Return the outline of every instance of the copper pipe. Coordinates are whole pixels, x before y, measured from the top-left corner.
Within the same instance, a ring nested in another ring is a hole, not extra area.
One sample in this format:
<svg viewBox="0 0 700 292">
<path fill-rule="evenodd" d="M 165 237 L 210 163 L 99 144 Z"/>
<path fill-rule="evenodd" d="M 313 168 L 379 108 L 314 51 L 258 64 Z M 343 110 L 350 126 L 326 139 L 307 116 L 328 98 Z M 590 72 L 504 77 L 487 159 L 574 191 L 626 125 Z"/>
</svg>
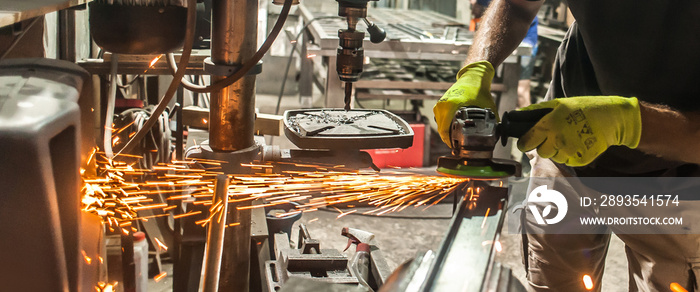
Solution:
<svg viewBox="0 0 700 292">
<path fill-rule="evenodd" d="M 211 96 L 211 108 L 210 112 L 209 137 L 210 146 L 214 151 L 229 152 L 244 149 L 254 145 L 254 137 L 255 103 L 254 99 L 255 89 L 255 75 L 247 75 L 226 88 L 213 92 Z M 213 63 L 219 65 L 241 65 L 251 58 L 255 54 L 257 47 L 257 26 L 258 2 L 251 0 L 213 0 L 212 25 L 211 56 Z M 212 76 L 212 81 L 216 82 L 225 78 L 225 76 Z"/>
</svg>

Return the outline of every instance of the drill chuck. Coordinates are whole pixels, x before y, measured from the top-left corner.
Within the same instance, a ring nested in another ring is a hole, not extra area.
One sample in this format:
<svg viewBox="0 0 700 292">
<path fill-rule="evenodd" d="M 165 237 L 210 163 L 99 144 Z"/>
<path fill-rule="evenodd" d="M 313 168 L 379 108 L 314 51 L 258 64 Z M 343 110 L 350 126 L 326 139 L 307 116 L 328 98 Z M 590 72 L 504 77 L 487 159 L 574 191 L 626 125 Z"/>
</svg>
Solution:
<svg viewBox="0 0 700 292">
<path fill-rule="evenodd" d="M 348 82 L 354 82 L 358 80 L 363 68 L 364 56 L 364 51 L 362 47 L 363 41 L 365 35 L 364 32 L 345 30 L 340 29 L 338 33 L 340 41 L 340 45 L 337 50 L 337 61 L 336 65 L 338 74 L 341 81 Z"/>
</svg>

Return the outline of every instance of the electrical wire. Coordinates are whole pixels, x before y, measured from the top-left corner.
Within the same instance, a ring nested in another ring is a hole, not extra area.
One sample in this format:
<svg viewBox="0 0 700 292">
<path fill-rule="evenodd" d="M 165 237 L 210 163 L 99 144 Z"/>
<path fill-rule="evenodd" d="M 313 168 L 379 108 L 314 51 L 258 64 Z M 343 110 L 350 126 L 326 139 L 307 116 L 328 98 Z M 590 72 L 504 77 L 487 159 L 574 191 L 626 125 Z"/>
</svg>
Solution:
<svg viewBox="0 0 700 292">
<path fill-rule="evenodd" d="M 296 47 L 299 38 L 308 27 L 310 25 L 315 21 L 325 19 L 337 19 L 343 17 L 337 16 L 320 16 L 315 18 L 314 18 L 309 21 L 305 25 L 295 37 L 292 41 L 292 48 L 291 48 L 286 67 L 284 76 L 282 80 L 280 92 L 279 94 L 275 112 L 276 115 L 279 114 L 279 110 L 286 83 L 286 82 L 293 58 L 293 55 L 296 49 Z"/>
<path fill-rule="evenodd" d="M 121 84 L 121 80 L 117 79 L 117 84 L 118 88 L 125 89 L 131 87 L 136 81 L 145 76 L 152 67 L 153 66 L 150 66 L 142 73 L 137 74 L 133 79 L 125 84 Z M 97 58 L 100 59 L 104 60 L 104 52 L 102 48 L 100 48 L 97 55 Z M 105 78 L 105 77 L 101 75 L 99 75 L 100 80 L 105 83 L 109 83 L 111 81 L 106 79 Z"/>
<path fill-rule="evenodd" d="M 5 51 L 1 56 L 0 54 L 0 61 L 4 59 L 14 48 L 19 42 L 26 33 L 40 18 L 41 17 L 36 17 L 29 23 L 27 27 L 23 30 L 14 38 L 12 42 Z"/>
<path fill-rule="evenodd" d="M 171 137 L 171 132 L 168 125 L 169 121 L 169 114 L 164 112 L 158 117 L 152 117 L 158 119 L 157 123 L 136 148 L 134 148 L 130 154 L 140 156 L 138 163 L 134 168 L 145 169 L 150 169 L 159 163 L 168 163 L 170 155 Z M 145 121 L 151 117 L 151 112 L 155 107 L 151 105 L 144 108 L 133 108 L 126 110 L 115 116 L 114 121 L 114 129 L 120 129 L 112 136 L 115 142 L 114 149 L 118 149 L 121 145 L 118 141 L 128 141 L 129 136 L 143 128 Z"/>
<path fill-rule="evenodd" d="M 113 54 L 111 62 L 111 67 L 110 74 L 111 78 L 105 116 L 105 121 L 103 141 L 103 147 L 105 154 L 106 158 L 112 159 L 114 155 L 112 149 L 112 127 L 114 115 L 116 98 L 117 80 L 118 56 L 117 54 Z"/>
<path fill-rule="evenodd" d="M 206 108 L 210 108 L 210 93 L 206 93 L 202 94 L 202 101 L 204 106 L 201 107 Z M 200 77 L 198 80 L 198 84 L 204 86 L 204 76 L 200 76 Z"/>
<path fill-rule="evenodd" d="M 251 69 L 255 67 L 269 49 L 281 31 L 290 11 L 293 1 L 294 0 L 285 0 L 283 7 L 275 24 L 265 41 L 255 54 L 236 71 L 231 75 L 208 86 L 202 86 L 194 84 L 183 78 L 175 78 L 180 79 L 184 88 L 197 93 L 209 93 L 223 89 L 229 86 L 240 79 L 248 73 Z M 171 53 L 167 55 L 166 61 L 167 60 L 172 72 L 178 71 L 178 67 L 175 63 L 174 55 Z M 181 61 L 179 66 L 184 68 L 187 64 L 183 65 Z"/>
<path fill-rule="evenodd" d="M 187 23 L 185 35 L 185 40 L 183 45 L 183 49 L 179 65 L 180 69 L 177 70 L 165 94 L 141 129 L 135 134 L 119 152 L 117 156 L 122 152 L 129 153 L 144 137 L 157 122 L 159 117 L 164 111 L 168 104 L 172 99 L 182 80 L 185 75 L 186 68 L 189 61 L 194 41 L 196 14 L 196 0 L 187 0 Z"/>
</svg>

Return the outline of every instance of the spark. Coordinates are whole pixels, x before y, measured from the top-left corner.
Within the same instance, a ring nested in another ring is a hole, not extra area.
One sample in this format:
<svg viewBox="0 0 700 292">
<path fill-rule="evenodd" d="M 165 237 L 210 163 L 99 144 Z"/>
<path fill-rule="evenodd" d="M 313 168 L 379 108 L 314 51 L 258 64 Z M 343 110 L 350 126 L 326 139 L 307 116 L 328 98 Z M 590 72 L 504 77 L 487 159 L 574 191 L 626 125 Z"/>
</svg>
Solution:
<svg viewBox="0 0 700 292">
<path fill-rule="evenodd" d="M 97 283 L 97 286 L 95 286 L 95 290 L 98 292 L 112 292 L 116 291 L 115 287 L 117 286 L 118 282 L 115 281 L 114 283 L 110 283 L 100 282 Z"/>
<path fill-rule="evenodd" d="M 98 149 L 96 146 L 91 152 L 91 153 L 88 158 L 87 160 L 87 164 L 89 165 L 94 157 Z"/>
<path fill-rule="evenodd" d="M 159 204 L 146 205 L 144 206 L 134 207 L 133 209 L 136 211 L 152 209 L 167 207 L 168 205 L 165 203 L 161 203 Z"/>
<path fill-rule="evenodd" d="M 162 58 L 163 54 L 162 54 L 158 56 L 152 60 L 149 64 L 149 68 L 151 68 L 157 63 L 160 58 Z"/>
<path fill-rule="evenodd" d="M 190 194 L 186 194 L 182 195 L 176 195 L 168 197 L 166 200 L 179 200 L 186 199 L 192 197 Z"/>
<path fill-rule="evenodd" d="M 672 282 L 670 285 L 670 290 L 674 292 L 688 292 L 688 290 L 683 287 L 679 284 L 675 282 Z"/>
<path fill-rule="evenodd" d="M 92 261 L 92 259 L 91 258 L 87 256 L 86 252 L 83 250 L 81 250 L 81 252 L 83 256 L 84 260 L 86 263 L 86 264 L 90 265 Z"/>
<path fill-rule="evenodd" d="M 319 218 L 317 217 L 315 218 L 314 218 L 308 221 L 308 223 L 311 223 L 319 220 Z"/>
<path fill-rule="evenodd" d="M 131 121 L 131 122 L 124 126 L 118 129 L 113 129 L 113 131 L 112 136 L 114 137 L 118 134 L 122 132 L 131 126 L 135 123 L 135 121 Z"/>
<path fill-rule="evenodd" d="M 467 192 L 473 200 L 479 195 L 481 189 L 464 186 L 465 179 L 437 176 L 418 175 L 399 171 L 388 171 L 382 174 L 367 170 L 348 170 L 344 165 L 296 163 L 288 162 L 264 163 L 255 161 L 241 166 L 259 170 L 275 168 L 275 164 L 295 167 L 302 169 L 271 173 L 238 174 L 231 176 L 228 192 L 230 204 L 238 210 L 253 209 L 297 202 L 296 207 L 279 216 L 285 216 L 314 211 L 321 207 L 345 206 L 353 209 L 346 212 L 338 210 L 339 218 L 358 211 L 355 206 L 368 206 L 373 208 L 362 213 L 380 216 L 391 212 L 420 207 L 424 210 L 440 202 L 453 192 Z M 148 170 L 135 167 L 140 156 L 121 153 L 120 158 L 131 162 L 109 160 L 103 153 L 93 149 L 90 159 L 97 161 L 97 170 L 93 173 L 84 172 L 81 205 L 83 211 L 99 215 L 109 229 L 120 228 L 126 234 L 130 230 L 122 228 L 134 221 L 167 216 L 177 219 L 198 215 L 196 223 L 204 226 L 211 220 L 221 220 L 223 205 L 212 202 L 215 174 L 220 173 L 209 169 L 223 165 L 224 161 L 201 159 L 160 163 Z M 175 214 L 177 206 L 166 202 L 180 200 L 196 205 L 207 206 L 208 210 Z M 264 203 L 238 205 L 241 202 L 251 202 L 258 199 L 264 199 Z M 195 167 L 206 165 L 209 170 Z M 142 211 L 151 211 L 140 216 Z"/>
<path fill-rule="evenodd" d="M 585 289 L 588 290 L 592 290 L 594 287 L 593 282 L 591 276 L 586 274 L 587 275 L 584 275 L 582 279 L 584 286 Z"/>
<path fill-rule="evenodd" d="M 336 219 L 340 219 L 340 218 L 345 216 L 349 214 L 351 214 L 357 212 L 357 209 L 353 209 L 355 210 L 352 210 L 348 212 L 341 212 L 341 214 L 339 214 L 336 218 Z"/>
<path fill-rule="evenodd" d="M 195 212 L 190 212 L 182 214 L 174 215 L 173 218 L 176 219 L 177 219 L 189 216 L 197 215 L 203 213 L 200 211 L 193 211 Z"/>
<path fill-rule="evenodd" d="M 155 282 L 159 282 L 160 281 L 167 276 L 167 272 L 165 271 L 162 272 L 154 277 Z"/>
<path fill-rule="evenodd" d="M 156 237 L 155 236 L 155 240 L 159 248 L 163 250 L 163 251 L 167 251 L 168 249 L 168 247 L 163 243 Z"/>
<path fill-rule="evenodd" d="M 488 220 L 489 211 L 490 213 L 490 208 L 487 208 L 487 210 L 484 216 L 484 218 L 482 222 L 481 226 L 482 230 L 485 226 L 487 218 Z"/>
</svg>

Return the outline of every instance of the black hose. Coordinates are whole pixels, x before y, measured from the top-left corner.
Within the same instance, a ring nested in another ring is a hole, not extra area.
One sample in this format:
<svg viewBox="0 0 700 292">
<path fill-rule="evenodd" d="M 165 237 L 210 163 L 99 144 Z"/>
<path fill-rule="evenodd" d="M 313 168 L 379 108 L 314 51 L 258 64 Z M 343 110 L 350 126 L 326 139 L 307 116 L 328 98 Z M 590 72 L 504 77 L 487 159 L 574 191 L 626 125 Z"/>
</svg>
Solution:
<svg viewBox="0 0 700 292">
<path fill-rule="evenodd" d="M 293 58 L 294 51 L 296 50 L 296 46 L 298 42 L 298 40 L 301 35 L 307 28 L 311 23 L 317 20 L 343 18 L 339 16 L 321 16 L 312 19 L 305 25 L 295 37 L 293 41 L 292 48 L 291 48 L 286 67 L 284 76 L 282 80 L 281 87 L 276 107 L 275 114 L 279 114 L 279 110 L 287 79 L 289 71 Z"/>
<path fill-rule="evenodd" d="M 136 146 L 158 121 L 158 117 L 162 114 L 174 95 L 180 84 L 180 80 L 184 77 L 185 73 L 190 57 L 194 41 L 196 14 L 196 0 L 187 0 L 188 9 L 187 12 L 187 28 L 185 34 L 185 38 L 182 55 L 180 61 L 179 67 L 164 96 L 143 126 L 115 156 L 115 157 L 123 152 L 128 153 Z"/>
</svg>

